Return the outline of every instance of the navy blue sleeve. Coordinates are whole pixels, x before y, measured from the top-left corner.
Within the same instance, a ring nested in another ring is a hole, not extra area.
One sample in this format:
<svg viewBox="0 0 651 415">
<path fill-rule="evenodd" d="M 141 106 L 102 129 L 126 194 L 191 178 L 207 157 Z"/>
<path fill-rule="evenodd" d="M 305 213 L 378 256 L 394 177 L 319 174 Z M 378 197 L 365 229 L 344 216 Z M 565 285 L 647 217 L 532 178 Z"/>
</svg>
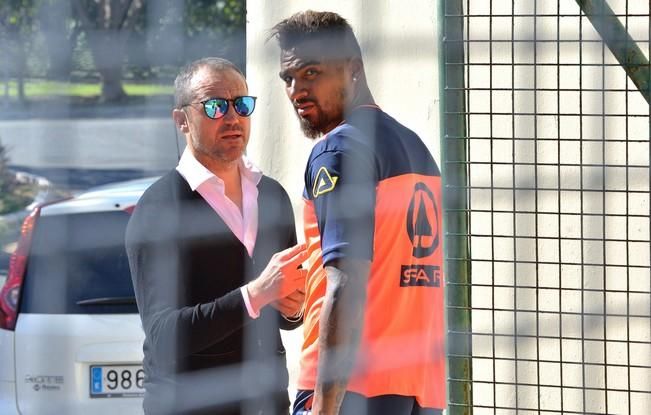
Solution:
<svg viewBox="0 0 651 415">
<path fill-rule="evenodd" d="M 306 172 L 306 192 L 309 199 L 313 201 L 321 238 L 322 257 L 324 265 L 341 258 L 349 258 L 365 260 L 372 260 L 373 252 L 375 201 L 377 180 L 372 155 L 362 149 L 355 149 L 349 146 L 342 148 L 327 148 L 311 157 Z"/>
</svg>

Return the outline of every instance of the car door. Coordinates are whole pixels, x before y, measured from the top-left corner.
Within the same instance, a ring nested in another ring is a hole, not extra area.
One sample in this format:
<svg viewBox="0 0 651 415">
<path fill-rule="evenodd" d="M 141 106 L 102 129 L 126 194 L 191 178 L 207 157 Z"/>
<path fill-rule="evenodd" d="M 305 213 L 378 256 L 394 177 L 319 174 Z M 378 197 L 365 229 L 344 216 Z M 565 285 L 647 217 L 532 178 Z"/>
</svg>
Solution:
<svg viewBox="0 0 651 415">
<path fill-rule="evenodd" d="M 46 207 L 34 228 L 15 331 L 15 352 L 16 386 L 18 406 L 22 414 L 130 414 L 142 413 L 143 375 L 141 366 L 143 334 L 135 303 L 124 245 L 124 234 L 129 215 L 123 211 L 112 211 L 47 215 Z"/>
</svg>

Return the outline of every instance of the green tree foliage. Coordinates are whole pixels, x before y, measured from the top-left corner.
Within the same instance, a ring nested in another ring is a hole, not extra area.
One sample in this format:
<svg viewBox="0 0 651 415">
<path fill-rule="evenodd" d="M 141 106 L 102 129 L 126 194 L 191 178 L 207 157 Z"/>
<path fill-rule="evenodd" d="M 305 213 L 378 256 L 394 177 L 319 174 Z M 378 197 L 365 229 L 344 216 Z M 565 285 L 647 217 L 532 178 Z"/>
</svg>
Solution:
<svg viewBox="0 0 651 415">
<path fill-rule="evenodd" d="M 220 56 L 231 60 L 243 69 L 245 62 L 245 35 L 246 13 L 245 0 L 163 0 L 155 1 L 148 0 L 145 5 L 145 15 L 143 31 L 146 35 L 143 47 L 148 60 L 152 65 L 161 67 L 170 66 L 173 74 L 182 65 L 200 57 L 211 56 Z"/>
<path fill-rule="evenodd" d="M 185 0 L 185 9 L 186 13 L 184 15 L 186 34 L 191 38 L 199 34 L 206 34 L 216 39 L 222 35 L 233 35 L 244 29 L 246 15 L 245 2 L 238 0 L 223 0 L 219 1 L 203 0 Z"/>
<path fill-rule="evenodd" d="M 19 183 L 16 179 L 14 174 L 8 170 L 8 164 L 9 160 L 4 146 L 0 142 L 0 214 L 5 214 L 25 208 L 32 200 L 37 190 L 35 186 Z"/>
<path fill-rule="evenodd" d="M 234 62 L 244 71 L 245 61 L 246 40 L 245 36 L 246 20 L 246 2 L 241 0 L 223 0 L 219 1 L 199 0 L 185 0 L 184 24 L 186 39 L 186 43 L 194 47 L 188 48 L 191 55 L 185 57 L 189 60 L 198 58 L 207 54 L 226 57 Z"/>
<path fill-rule="evenodd" d="M 29 52 L 32 37 L 35 28 L 34 13 L 34 2 L 39 0 L 4 0 L 0 2 L 0 50 L 4 56 L 0 61 L 0 75 L 5 78 L 12 77 L 18 80 L 18 95 L 20 100 L 24 101 L 25 97 L 24 90 L 24 77 L 26 70 L 27 56 Z"/>
<path fill-rule="evenodd" d="M 126 99 L 126 94 L 122 86 L 122 76 L 126 44 L 129 39 L 129 34 L 135 30 L 136 23 L 141 17 L 144 0 L 73 0 L 73 6 L 75 25 L 79 26 L 86 36 L 93 58 L 95 69 L 99 72 L 102 83 L 101 100 L 109 102 L 118 102 Z"/>
<path fill-rule="evenodd" d="M 243 69 L 245 64 L 245 0 L 0 0 L 0 53 L 12 52 L 11 67 L 3 71 L 0 62 L 0 76 L 15 78 L 45 74 L 54 79 L 69 79 L 71 74 L 91 70 L 102 83 L 102 100 L 110 102 L 121 101 L 126 97 L 121 83 L 124 78 L 150 79 L 154 77 L 170 78 L 182 64 L 203 56 L 221 56 L 233 61 Z"/>
</svg>

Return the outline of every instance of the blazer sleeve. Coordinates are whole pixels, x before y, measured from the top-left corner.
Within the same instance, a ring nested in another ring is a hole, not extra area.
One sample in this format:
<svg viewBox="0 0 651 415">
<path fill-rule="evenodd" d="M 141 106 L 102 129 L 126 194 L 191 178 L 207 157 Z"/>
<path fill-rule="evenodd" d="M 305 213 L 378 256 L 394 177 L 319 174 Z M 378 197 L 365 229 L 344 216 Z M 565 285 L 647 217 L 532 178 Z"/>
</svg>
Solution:
<svg viewBox="0 0 651 415">
<path fill-rule="evenodd" d="M 208 303 L 198 304 L 190 306 L 180 306 L 184 283 L 181 273 L 182 267 L 177 239 L 173 208 L 169 202 L 149 201 L 143 196 L 134 211 L 127 228 L 125 243 L 136 299 L 146 338 L 146 347 L 158 363 L 174 365 L 177 358 L 199 352 L 225 338 L 244 325 L 245 305 L 239 288 L 232 291 Z"/>
</svg>

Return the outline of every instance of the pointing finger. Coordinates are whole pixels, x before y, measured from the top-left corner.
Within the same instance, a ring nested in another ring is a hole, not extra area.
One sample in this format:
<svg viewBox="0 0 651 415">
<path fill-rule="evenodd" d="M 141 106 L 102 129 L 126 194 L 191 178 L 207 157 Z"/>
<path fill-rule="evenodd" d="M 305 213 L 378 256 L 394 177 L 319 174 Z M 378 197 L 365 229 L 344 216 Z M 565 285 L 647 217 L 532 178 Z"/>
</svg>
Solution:
<svg viewBox="0 0 651 415">
<path fill-rule="evenodd" d="M 284 258 L 285 261 L 287 261 L 285 265 L 286 266 L 296 267 L 304 262 L 308 257 L 308 253 L 306 249 L 303 249 L 303 250 L 296 252 L 293 256 Z"/>
<path fill-rule="evenodd" d="M 306 249 L 306 243 L 302 243 L 286 249 L 280 252 L 280 259 L 284 261 L 293 257 Z"/>
</svg>

